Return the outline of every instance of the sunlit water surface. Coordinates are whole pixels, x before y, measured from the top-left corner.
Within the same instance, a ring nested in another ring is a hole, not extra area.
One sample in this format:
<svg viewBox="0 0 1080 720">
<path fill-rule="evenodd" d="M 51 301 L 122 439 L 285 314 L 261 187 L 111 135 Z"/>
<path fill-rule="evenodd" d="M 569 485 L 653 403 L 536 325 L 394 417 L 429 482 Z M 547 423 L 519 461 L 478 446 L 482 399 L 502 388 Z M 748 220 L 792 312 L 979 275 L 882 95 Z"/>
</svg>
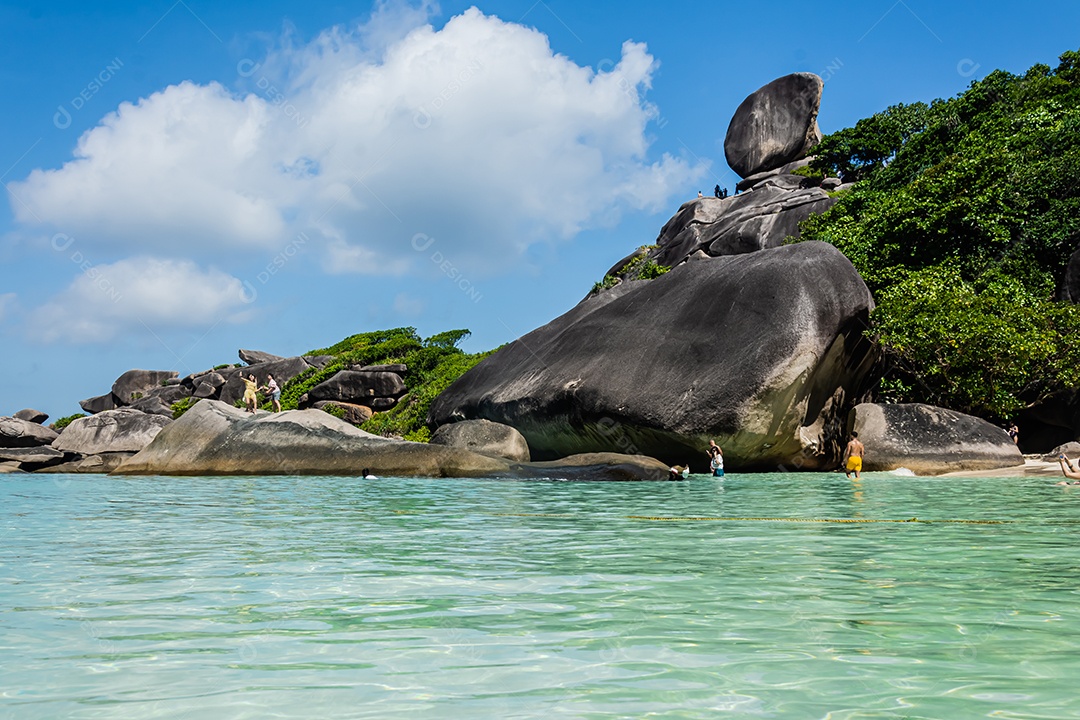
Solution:
<svg viewBox="0 0 1080 720">
<path fill-rule="evenodd" d="M 0 718 L 718 718 L 1080 718 L 1080 492 L 1034 478 L 941 480 L 870 475 L 855 483 L 835 474 L 697 476 L 680 483 L 592 483 L 330 478 L 118 478 L 75 476 L 0 476 Z M 804 522 L 808 520 L 911 520 L 920 522 Z"/>
</svg>

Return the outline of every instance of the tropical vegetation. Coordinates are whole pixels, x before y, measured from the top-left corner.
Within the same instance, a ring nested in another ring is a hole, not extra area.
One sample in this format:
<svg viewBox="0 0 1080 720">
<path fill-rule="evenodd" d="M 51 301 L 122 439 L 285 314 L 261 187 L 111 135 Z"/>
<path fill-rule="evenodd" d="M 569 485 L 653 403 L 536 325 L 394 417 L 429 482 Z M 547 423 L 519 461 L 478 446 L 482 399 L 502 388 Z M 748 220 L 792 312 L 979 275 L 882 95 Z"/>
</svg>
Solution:
<svg viewBox="0 0 1080 720">
<path fill-rule="evenodd" d="M 1000 421 L 1063 387 L 1076 387 L 1080 368 L 1080 310 L 1071 303 L 1059 302 L 1068 264 L 1080 234 L 1080 52 L 1064 52 L 1056 68 L 1037 64 L 1021 76 L 996 70 L 953 99 L 893 106 L 821 140 L 810 168 L 857 183 L 852 190 L 841 193 L 832 209 L 805 222 L 800 239 L 828 241 L 846 253 L 874 293 L 878 304 L 869 330 L 885 349 L 886 369 L 878 392 L 887 400 L 933 403 Z"/>
</svg>

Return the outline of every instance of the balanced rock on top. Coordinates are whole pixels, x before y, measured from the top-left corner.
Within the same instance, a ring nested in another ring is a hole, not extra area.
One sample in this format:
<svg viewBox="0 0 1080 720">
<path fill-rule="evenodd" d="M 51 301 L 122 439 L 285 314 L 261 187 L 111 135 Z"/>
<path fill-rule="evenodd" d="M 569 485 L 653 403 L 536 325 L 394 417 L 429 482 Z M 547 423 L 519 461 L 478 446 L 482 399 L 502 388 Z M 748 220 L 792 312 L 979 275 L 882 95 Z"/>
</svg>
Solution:
<svg viewBox="0 0 1080 720">
<path fill-rule="evenodd" d="M 823 86 L 822 78 L 812 73 L 795 73 L 774 80 L 750 95 L 741 103 L 731 121 L 725 138 L 724 147 L 727 162 L 734 171 L 744 178 L 754 174 L 775 169 L 806 156 L 808 151 L 820 141 L 822 136 L 817 120 Z"/>
</svg>

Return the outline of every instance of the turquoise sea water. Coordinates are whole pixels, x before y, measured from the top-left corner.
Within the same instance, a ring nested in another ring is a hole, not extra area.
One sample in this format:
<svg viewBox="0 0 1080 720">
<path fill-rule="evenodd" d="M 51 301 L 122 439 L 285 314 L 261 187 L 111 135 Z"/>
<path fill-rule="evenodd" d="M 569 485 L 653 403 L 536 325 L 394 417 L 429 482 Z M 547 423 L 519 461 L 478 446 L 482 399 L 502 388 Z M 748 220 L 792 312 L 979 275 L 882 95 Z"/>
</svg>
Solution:
<svg viewBox="0 0 1080 720">
<path fill-rule="evenodd" d="M 1080 718 L 1080 491 L 1033 478 L 941 480 L 870 475 L 856 483 L 836 474 L 692 476 L 679 483 L 592 483 L 320 478 L 121 478 L 0 475 L 0 718 L 871 718 Z M 933 522 L 785 522 L 771 518 L 899 520 L 914 518 Z M 939 520 L 996 520 L 996 524 L 950 523 Z"/>
</svg>

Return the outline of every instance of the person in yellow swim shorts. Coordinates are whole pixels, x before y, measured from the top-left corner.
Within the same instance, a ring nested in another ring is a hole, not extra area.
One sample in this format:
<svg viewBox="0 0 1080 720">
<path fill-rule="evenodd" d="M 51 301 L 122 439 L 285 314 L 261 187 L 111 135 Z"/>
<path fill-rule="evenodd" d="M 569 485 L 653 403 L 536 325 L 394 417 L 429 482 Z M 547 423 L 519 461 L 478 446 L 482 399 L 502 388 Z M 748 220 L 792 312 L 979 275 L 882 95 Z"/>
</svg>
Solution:
<svg viewBox="0 0 1080 720">
<path fill-rule="evenodd" d="M 865 450 L 864 445 L 859 441 L 857 432 L 852 432 L 851 439 L 846 447 L 843 460 L 845 469 L 845 474 L 849 479 L 854 471 L 856 479 L 860 478 Z"/>
</svg>

